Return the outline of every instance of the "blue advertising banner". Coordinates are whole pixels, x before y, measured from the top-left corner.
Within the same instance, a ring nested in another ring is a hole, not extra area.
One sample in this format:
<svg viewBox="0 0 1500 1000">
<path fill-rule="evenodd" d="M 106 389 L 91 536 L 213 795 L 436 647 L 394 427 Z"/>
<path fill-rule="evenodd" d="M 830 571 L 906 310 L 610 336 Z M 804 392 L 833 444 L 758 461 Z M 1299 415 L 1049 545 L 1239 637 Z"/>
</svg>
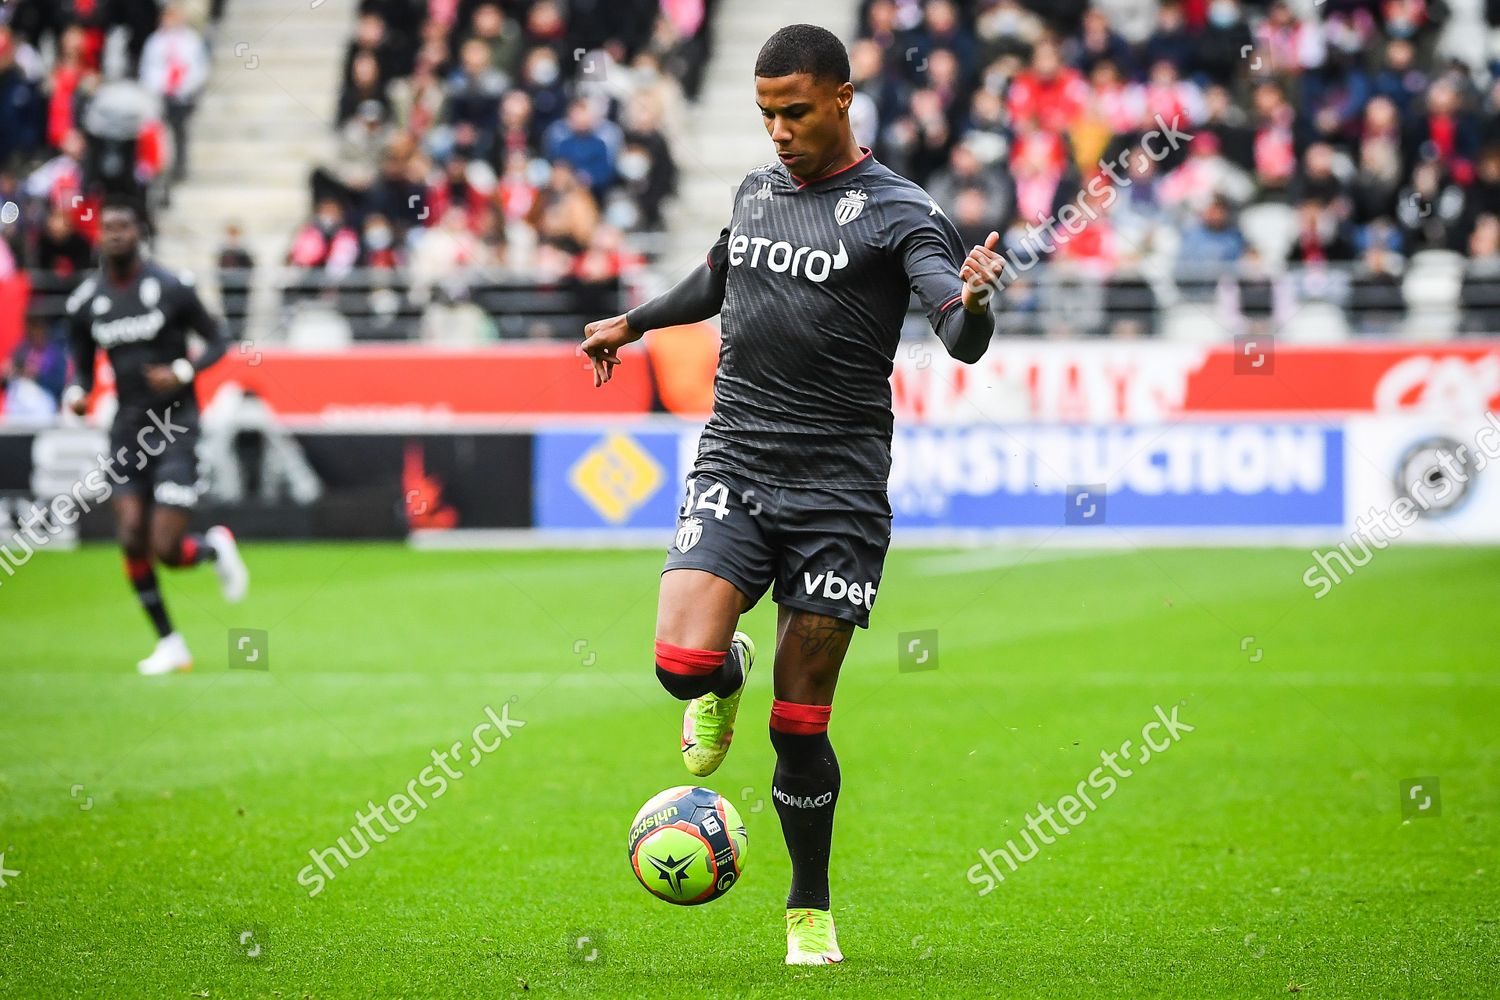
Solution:
<svg viewBox="0 0 1500 1000">
<path fill-rule="evenodd" d="M 989 529 L 1108 525 L 1138 528 L 1340 527 L 1344 524 L 1345 435 L 1336 424 L 1263 422 L 1193 423 L 1163 425 L 999 425 L 898 428 L 894 438 L 890 491 L 896 528 Z M 685 424 L 679 431 L 658 425 L 649 429 L 611 428 L 540 430 L 535 437 L 533 497 L 535 527 L 559 529 L 672 528 L 682 496 L 682 479 L 691 464 L 699 427 Z"/>
<path fill-rule="evenodd" d="M 1336 424 L 1254 423 L 1220 424 L 1189 423 L 1157 426 L 978 426 L 897 430 L 890 487 L 896 527 L 995 528 L 1104 524 L 1126 527 L 1335 527 L 1343 525 L 1344 433 Z"/>
<path fill-rule="evenodd" d="M 541 430 L 536 433 L 533 452 L 533 526 L 540 528 L 583 529 L 602 528 L 660 528 L 665 532 L 674 525 L 683 487 L 679 454 L 685 434 L 695 441 L 698 431 L 696 426 L 689 431 L 597 429 L 587 430 Z"/>
</svg>

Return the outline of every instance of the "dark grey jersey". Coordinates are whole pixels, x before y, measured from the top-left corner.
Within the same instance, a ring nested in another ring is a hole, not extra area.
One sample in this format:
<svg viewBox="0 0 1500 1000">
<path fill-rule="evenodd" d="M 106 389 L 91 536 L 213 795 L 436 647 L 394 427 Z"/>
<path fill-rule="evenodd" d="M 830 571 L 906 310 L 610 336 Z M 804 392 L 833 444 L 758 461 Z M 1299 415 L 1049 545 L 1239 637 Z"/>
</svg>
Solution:
<svg viewBox="0 0 1500 1000">
<path fill-rule="evenodd" d="M 915 292 L 934 327 L 946 332 L 964 323 L 959 269 L 967 252 L 954 226 L 924 190 L 866 155 L 845 170 L 803 183 L 778 162 L 751 171 L 739 186 L 730 224 L 709 253 L 709 266 L 723 278 L 722 339 L 713 411 L 701 439 L 697 468 L 735 473 L 777 486 L 885 489 L 889 473 L 892 426 L 890 375 L 911 293 Z M 980 343 L 987 342 L 991 319 L 986 315 L 972 320 L 984 323 Z"/>
<path fill-rule="evenodd" d="M 162 410 L 177 403 L 184 411 L 178 419 L 195 414 L 197 403 L 191 384 L 166 395 L 158 394 L 148 386 L 143 369 L 149 364 L 169 364 L 188 357 L 188 333 L 197 332 L 208 343 L 193 365 L 201 371 L 224 354 L 228 342 L 220 324 L 207 313 L 191 281 L 151 261 L 143 261 L 132 280 L 118 285 L 100 269 L 84 280 L 68 299 L 66 308 L 77 383 L 86 390 L 92 389 L 95 353 L 101 349 L 107 352 L 114 375 L 120 420 L 139 419 L 148 408 Z"/>
</svg>

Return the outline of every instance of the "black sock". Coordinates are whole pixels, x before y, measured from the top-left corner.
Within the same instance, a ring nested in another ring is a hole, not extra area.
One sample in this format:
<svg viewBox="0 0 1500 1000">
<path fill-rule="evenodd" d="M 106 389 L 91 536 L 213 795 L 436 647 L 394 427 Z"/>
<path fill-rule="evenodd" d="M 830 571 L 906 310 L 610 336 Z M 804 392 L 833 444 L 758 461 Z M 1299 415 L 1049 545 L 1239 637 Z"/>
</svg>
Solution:
<svg viewBox="0 0 1500 1000">
<path fill-rule="evenodd" d="M 744 675 L 737 647 L 732 644 L 722 663 L 710 671 L 690 674 L 664 668 L 661 664 L 663 659 L 667 657 L 680 661 L 684 652 L 694 657 L 705 657 L 711 654 L 695 651 L 682 651 L 658 642 L 656 672 L 659 682 L 672 696 L 680 700 L 689 700 L 703 696 L 711 691 L 721 696 L 732 694 L 743 684 Z"/>
<path fill-rule="evenodd" d="M 125 563 L 128 577 L 131 581 L 140 602 L 156 630 L 159 637 L 165 637 L 173 631 L 157 582 L 153 567 L 149 560 L 126 557 Z"/>
<path fill-rule="evenodd" d="M 710 676 L 714 678 L 711 690 L 717 696 L 726 697 L 735 693 L 744 683 L 745 676 L 741 656 L 741 647 L 737 644 L 731 643 L 730 649 L 722 666 Z"/>
<path fill-rule="evenodd" d="M 788 909 L 806 907 L 827 910 L 831 907 L 828 874 L 834 815 L 840 784 L 839 766 L 826 731 L 804 734 L 784 732 L 772 726 L 770 736 L 777 758 L 772 791 L 792 865 L 792 880 L 787 902 Z"/>
</svg>

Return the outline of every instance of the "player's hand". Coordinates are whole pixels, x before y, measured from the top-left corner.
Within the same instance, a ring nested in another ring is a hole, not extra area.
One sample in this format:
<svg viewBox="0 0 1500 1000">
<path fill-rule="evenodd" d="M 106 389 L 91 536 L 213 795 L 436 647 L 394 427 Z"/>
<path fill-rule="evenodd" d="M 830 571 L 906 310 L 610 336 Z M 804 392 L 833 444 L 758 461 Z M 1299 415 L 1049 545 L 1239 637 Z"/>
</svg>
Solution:
<svg viewBox="0 0 1500 1000">
<path fill-rule="evenodd" d="M 595 388 L 600 387 L 612 377 L 613 367 L 622 363 L 617 352 L 621 347 L 639 340 L 643 333 L 631 330 L 624 314 L 587 324 L 585 328 L 585 338 L 577 350 L 591 360 Z"/>
<path fill-rule="evenodd" d="M 83 417 L 87 415 L 88 407 L 88 399 L 86 395 L 80 395 L 69 401 L 68 406 L 69 410 L 78 417 Z"/>
<path fill-rule="evenodd" d="M 169 365 L 165 364 L 149 364 L 143 367 L 144 376 L 148 386 L 154 392 L 161 394 L 171 393 L 182 387 L 182 383 Z"/>
<path fill-rule="evenodd" d="M 998 232 L 992 231 L 986 239 L 984 245 L 972 247 L 960 270 L 960 277 L 964 284 L 962 302 L 965 309 L 973 313 L 985 312 L 994 296 L 1004 287 L 1004 279 L 1007 262 L 1003 256 L 995 251 L 1000 237 Z"/>
</svg>

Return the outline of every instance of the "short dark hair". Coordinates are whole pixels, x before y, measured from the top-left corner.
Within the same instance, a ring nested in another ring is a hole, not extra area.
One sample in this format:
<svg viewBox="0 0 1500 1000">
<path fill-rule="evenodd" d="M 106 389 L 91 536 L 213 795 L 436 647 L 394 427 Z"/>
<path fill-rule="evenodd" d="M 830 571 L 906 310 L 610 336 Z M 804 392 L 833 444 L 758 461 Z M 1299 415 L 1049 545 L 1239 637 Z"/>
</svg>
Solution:
<svg viewBox="0 0 1500 1000">
<path fill-rule="evenodd" d="M 758 77 L 781 77 L 799 73 L 809 73 L 816 79 L 842 84 L 850 80 L 850 66 L 847 51 L 838 37 L 827 29 L 809 24 L 792 24 L 779 29 L 763 45 L 756 60 L 754 74 Z"/>
<path fill-rule="evenodd" d="M 101 216 L 104 211 L 117 210 L 130 212 L 137 224 L 143 225 L 145 221 L 144 209 L 138 200 L 130 195 L 118 192 L 112 192 L 105 196 L 101 205 Z"/>
</svg>

